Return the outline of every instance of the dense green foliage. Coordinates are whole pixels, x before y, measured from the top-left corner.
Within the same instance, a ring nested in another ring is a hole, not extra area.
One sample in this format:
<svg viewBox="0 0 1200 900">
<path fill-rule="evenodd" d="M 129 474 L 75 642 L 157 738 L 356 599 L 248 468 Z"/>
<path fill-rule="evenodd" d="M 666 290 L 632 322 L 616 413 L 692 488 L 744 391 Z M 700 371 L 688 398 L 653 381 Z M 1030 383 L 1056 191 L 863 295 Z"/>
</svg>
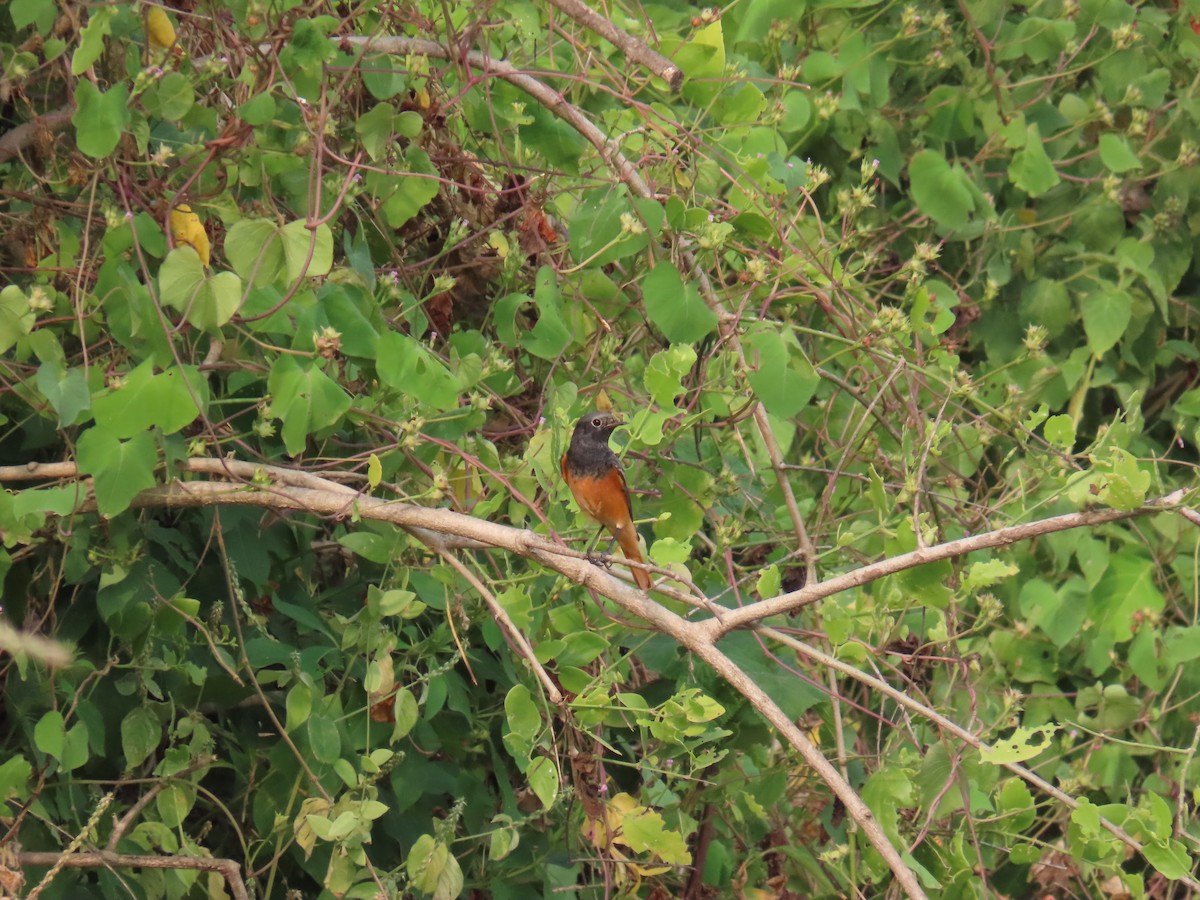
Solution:
<svg viewBox="0 0 1200 900">
<path fill-rule="evenodd" d="M 728 682 L 608 601 L 524 557 L 494 550 L 456 550 L 473 581 L 410 533 L 356 515 L 282 514 L 233 503 L 171 509 L 142 496 L 200 458 L 287 467 L 371 494 L 559 535 L 580 549 L 592 533 L 558 479 L 558 460 L 574 417 L 604 401 L 627 418 L 625 462 L 651 560 L 731 608 L 921 547 L 1086 508 L 1130 510 L 1192 484 L 1200 422 L 1195 245 L 1200 226 L 1199 4 L 1137 5 L 1111 0 L 965 1 L 958 5 L 740 0 L 722 14 L 680 3 L 626 5 L 615 23 L 657 46 L 686 73 L 680 93 L 545 3 L 186 1 L 168 9 L 179 43 L 150 46 L 146 5 L 14 0 L 0 10 L 0 422 L 0 567 L 6 620 L 69 647 L 71 662 L 56 669 L 22 637 L 5 637 L 0 670 L 0 849 L 233 858 L 259 896 L 682 896 L 823 897 L 881 893 L 893 875 L 830 792 Z M 1196 525 L 1171 509 L 903 570 L 768 623 L 894 685 L 996 747 L 986 754 L 865 684 L 747 629 L 719 646 L 798 723 L 861 794 L 931 896 L 1168 896 L 1193 867 L 1200 704 L 1200 574 Z M 211 871 L 99 866 L 58 871 L 41 897 L 221 897 L 227 882 Z M 602 153 L 552 107 L 479 65 L 496 59 L 561 91 L 611 142 Z M 494 593 L 569 698 L 556 708 L 486 607 L 479 585 Z M 368 53 L 348 35 L 429 38 L 448 52 Z M 1080 803 L 1074 811 L 997 763 L 1020 760 Z M 789 484 L 817 553 L 809 560 L 780 482 Z M 1138 856 L 1099 824 L 1102 815 L 1145 845 Z M 243 486 L 269 495 L 277 475 L 263 469 Z M 74 461 L 95 492 L 68 472 L 25 467 Z M 10 878 L 21 860 L 0 854 L 0 874 Z M 618 154 L 655 194 L 641 196 Z"/>
</svg>

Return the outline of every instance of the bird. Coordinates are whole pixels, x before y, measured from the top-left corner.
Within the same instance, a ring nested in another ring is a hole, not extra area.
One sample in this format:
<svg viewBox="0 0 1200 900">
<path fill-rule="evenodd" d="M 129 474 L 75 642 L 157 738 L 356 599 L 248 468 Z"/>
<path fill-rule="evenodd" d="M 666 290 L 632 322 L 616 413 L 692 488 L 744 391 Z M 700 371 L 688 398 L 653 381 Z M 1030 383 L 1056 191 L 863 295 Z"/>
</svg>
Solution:
<svg viewBox="0 0 1200 900">
<path fill-rule="evenodd" d="M 632 514 L 631 498 L 620 460 L 609 446 L 609 438 L 615 429 L 625 423 L 610 412 L 592 411 L 580 418 L 575 426 L 570 443 L 560 462 L 562 476 L 581 510 L 590 518 L 612 534 L 613 541 L 619 544 L 625 557 L 631 561 L 643 562 Z M 643 591 L 651 587 L 651 577 L 644 569 L 630 566 L 635 582 Z M 597 532 L 588 553 L 589 558 L 601 532 Z"/>
</svg>

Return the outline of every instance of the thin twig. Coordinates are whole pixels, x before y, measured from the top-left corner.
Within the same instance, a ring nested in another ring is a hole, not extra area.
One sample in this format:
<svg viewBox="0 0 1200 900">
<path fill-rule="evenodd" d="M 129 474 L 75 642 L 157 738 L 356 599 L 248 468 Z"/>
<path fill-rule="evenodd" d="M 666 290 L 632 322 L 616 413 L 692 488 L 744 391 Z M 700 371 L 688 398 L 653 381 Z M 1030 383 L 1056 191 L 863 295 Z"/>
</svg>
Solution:
<svg viewBox="0 0 1200 900">
<path fill-rule="evenodd" d="M 115 823 L 106 845 L 106 850 L 115 852 L 118 844 L 128 829 L 140 814 L 158 794 L 176 780 L 216 762 L 216 756 L 202 756 L 193 761 L 182 770 L 160 780 L 142 795 L 138 799 Z"/>
<path fill-rule="evenodd" d="M 526 661 L 534 671 L 547 693 L 548 699 L 556 706 L 562 703 L 563 698 L 561 693 L 537 658 L 533 649 L 523 634 L 516 626 L 494 595 L 470 569 L 449 551 L 435 545 L 433 549 L 473 587 L 490 609 L 494 618 L 511 645 Z"/>
</svg>

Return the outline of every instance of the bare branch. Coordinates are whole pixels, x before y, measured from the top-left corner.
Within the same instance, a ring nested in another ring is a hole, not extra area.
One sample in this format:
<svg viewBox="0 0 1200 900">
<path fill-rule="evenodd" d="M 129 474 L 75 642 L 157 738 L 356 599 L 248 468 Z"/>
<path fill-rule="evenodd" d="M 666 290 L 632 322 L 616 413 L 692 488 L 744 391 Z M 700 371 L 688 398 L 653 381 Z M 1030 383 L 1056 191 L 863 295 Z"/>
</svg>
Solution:
<svg viewBox="0 0 1200 900">
<path fill-rule="evenodd" d="M 65 855 L 57 852 L 25 851 L 18 854 L 17 859 L 21 866 L 52 866 L 60 868 L 134 868 L 187 869 L 216 872 L 224 877 L 234 900 L 250 900 L 242 877 L 239 863 L 231 859 L 181 856 L 166 856 L 121 854 L 107 850 L 100 850 Z"/>
<path fill-rule="evenodd" d="M 16 156 L 38 136 L 39 132 L 50 133 L 64 129 L 70 123 L 74 107 L 66 106 L 41 115 L 0 135 L 0 164 Z"/>
<path fill-rule="evenodd" d="M 671 92 L 678 92 L 683 82 L 683 72 L 678 66 L 637 38 L 620 29 L 612 22 L 577 0 L 548 0 L 556 7 L 578 23 L 596 33 L 619 49 L 627 58 L 649 69 L 652 73 L 666 81 Z"/>
<path fill-rule="evenodd" d="M 886 576 L 919 566 L 967 554 L 979 550 L 1004 546 L 1043 535 L 1083 527 L 1089 527 L 1174 509 L 1184 500 L 1185 491 L 1178 490 L 1164 497 L 1150 501 L 1134 510 L 1107 509 L 1072 513 L 1003 528 L 977 535 L 919 549 L 858 568 L 820 583 L 726 612 L 722 620 L 708 620 L 704 624 L 716 639 L 736 628 L 741 628 L 773 615 L 790 612 L 834 594 L 870 583 Z"/>
</svg>

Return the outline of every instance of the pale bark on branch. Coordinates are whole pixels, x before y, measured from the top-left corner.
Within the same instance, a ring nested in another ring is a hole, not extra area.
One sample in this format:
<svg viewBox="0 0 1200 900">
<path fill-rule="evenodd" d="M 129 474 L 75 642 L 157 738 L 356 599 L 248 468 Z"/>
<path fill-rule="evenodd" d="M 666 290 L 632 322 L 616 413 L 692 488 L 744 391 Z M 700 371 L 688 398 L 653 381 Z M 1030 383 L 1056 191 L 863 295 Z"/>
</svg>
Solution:
<svg viewBox="0 0 1200 900">
<path fill-rule="evenodd" d="M 925 893 L 856 792 L 768 695 L 715 646 L 731 629 L 755 627 L 766 617 L 796 609 L 820 599 L 911 568 L 1057 532 L 1177 509 L 1185 496 L 1182 490 L 1133 510 L 1095 510 L 1047 518 L 925 548 L 871 564 L 811 586 L 735 610 L 707 604 L 720 615 L 694 622 L 672 611 L 547 537 L 444 509 L 433 509 L 373 497 L 312 474 L 230 460 L 194 459 L 181 464 L 186 471 L 237 479 L 230 481 L 195 480 L 174 482 L 144 491 L 133 499 L 133 508 L 245 505 L 300 511 L 324 517 L 370 519 L 389 522 L 417 534 L 427 533 L 451 542 L 465 539 L 477 544 L 516 553 L 584 585 L 670 637 L 704 661 L 748 699 L 846 804 L 847 812 L 889 864 L 908 897 L 922 897 Z M 74 463 L 0 467 L 0 484 L 80 477 Z M 88 491 L 81 491 L 80 511 L 95 511 L 95 504 Z"/>
<path fill-rule="evenodd" d="M 123 854 L 108 850 L 97 850 L 80 852 L 67 855 L 52 851 L 24 851 L 17 854 L 17 862 L 23 867 L 94 868 L 130 868 L 185 869 L 216 872 L 223 877 L 234 900 L 250 900 L 242 877 L 240 865 L 235 860 L 209 857 L 140 855 Z"/>
</svg>

